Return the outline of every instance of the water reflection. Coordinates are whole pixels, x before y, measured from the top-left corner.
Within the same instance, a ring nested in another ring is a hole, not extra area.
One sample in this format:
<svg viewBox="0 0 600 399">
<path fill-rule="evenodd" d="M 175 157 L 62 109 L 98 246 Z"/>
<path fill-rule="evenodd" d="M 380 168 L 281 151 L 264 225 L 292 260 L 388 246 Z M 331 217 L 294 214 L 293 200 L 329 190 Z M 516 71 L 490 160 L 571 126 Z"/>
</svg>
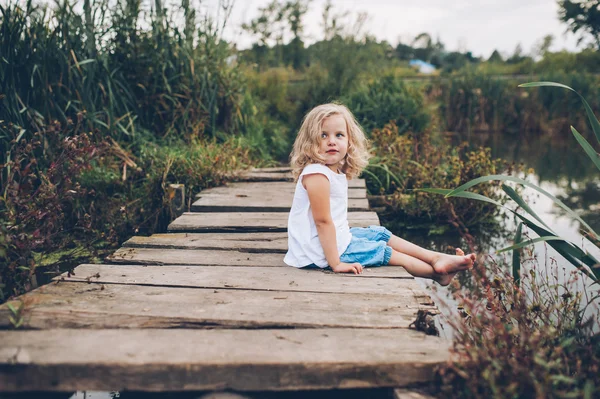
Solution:
<svg viewBox="0 0 600 399">
<path fill-rule="evenodd" d="M 522 163 L 525 169 L 533 168 L 533 174 L 528 175 L 526 179 L 554 195 L 572 209 L 597 232 L 600 231 L 600 174 L 576 141 L 570 136 L 559 137 L 555 136 L 515 137 L 497 133 L 489 134 L 471 135 L 471 145 L 476 146 L 481 145 L 491 147 L 493 156 L 502 158 L 510 162 Z M 580 223 L 571 217 L 550 199 L 530 189 L 525 189 L 524 196 L 532 208 L 554 231 L 558 235 L 578 245 L 600 260 L 600 249 L 582 236 Z M 509 254 L 503 255 L 493 254 L 498 250 L 512 244 L 517 222 L 512 216 L 499 221 L 500 228 L 493 229 L 488 226 L 481 226 L 475 231 L 471 232 L 476 241 L 476 246 L 479 253 L 492 254 L 494 261 L 509 268 L 510 263 Z M 393 215 L 388 215 L 382 219 L 383 224 L 396 234 L 423 247 L 441 252 L 452 253 L 454 247 L 466 248 L 467 244 L 456 232 L 433 236 L 428 230 L 415 230 L 393 220 Z M 538 266 L 550 274 L 543 278 L 553 278 L 558 274 L 558 284 L 563 284 L 574 267 L 546 244 L 540 242 L 534 246 L 534 255 L 537 259 Z M 470 273 L 459 273 L 458 277 L 460 285 L 468 289 L 473 285 Z M 592 280 L 583 276 L 576 285 L 581 292 L 590 292 Z M 444 302 L 451 302 L 451 296 L 447 289 L 438 289 L 434 295 Z M 598 314 L 598 307 L 591 306 L 586 315 Z M 431 281 L 419 279 L 423 286 L 431 288 Z M 465 138 L 456 135 L 452 139 L 456 144 Z M 451 334 L 447 327 L 441 326 L 447 333 Z M 552 264 L 553 270 L 545 268 Z M 529 272 L 523 268 L 522 273 Z"/>
<path fill-rule="evenodd" d="M 555 183 L 562 181 L 570 185 L 574 182 L 584 182 L 599 176 L 597 168 L 592 163 L 570 132 L 560 135 L 533 136 L 529 135 L 520 137 L 499 133 L 472 134 L 470 141 L 472 145 L 490 147 L 494 157 L 499 157 L 512 162 L 523 163 L 526 167 L 534 169 L 538 180 L 543 183 L 547 181 Z M 456 143 L 463 141 L 466 137 L 454 136 L 452 141 Z"/>
</svg>

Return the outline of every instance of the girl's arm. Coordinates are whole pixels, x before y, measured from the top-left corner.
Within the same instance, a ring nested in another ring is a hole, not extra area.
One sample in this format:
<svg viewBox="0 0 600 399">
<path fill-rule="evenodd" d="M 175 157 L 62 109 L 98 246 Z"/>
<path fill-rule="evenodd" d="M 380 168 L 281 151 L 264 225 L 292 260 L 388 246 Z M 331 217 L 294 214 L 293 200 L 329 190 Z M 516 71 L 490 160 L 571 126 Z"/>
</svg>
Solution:
<svg viewBox="0 0 600 399">
<path fill-rule="evenodd" d="M 362 273 L 362 266 L 358 263 L 349 264 L 341 262 L 337 248 L 337 240 L 335 228 L 331 215 L 330 208 L 330 200 L 329 196 L 330 190 L 330 181 L 322 174 L 312 174 L 303 176 L 303 185 L 307 191 L 320 242 L 323 248 L 327 262 L 334 272 L 352 272 L 356 274 Z"/>
</svg>

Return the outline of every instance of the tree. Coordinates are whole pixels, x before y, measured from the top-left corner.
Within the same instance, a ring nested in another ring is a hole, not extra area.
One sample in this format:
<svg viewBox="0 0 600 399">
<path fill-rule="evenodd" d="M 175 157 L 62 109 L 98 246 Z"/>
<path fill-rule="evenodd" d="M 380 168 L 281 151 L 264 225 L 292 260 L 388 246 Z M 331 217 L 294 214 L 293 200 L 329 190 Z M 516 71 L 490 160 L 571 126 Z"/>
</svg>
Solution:
<svg viewBox="0 0 600 399">
<path fill-rule="evenodd" d="M 297 0 L 293 1 L 289 1 L 283 6 L 282 11 L 283 15 L 286 17 L 289 24 L 289 28 L 292 34 L 293 38 L 289 44 L 291 62 L 294 69 L 299 69 L 305 62 L 306 58 L 304 46 L 304 42 L 302 40 L 302 36 L 304 28 L 302 19 L 308 10 L 308 0 Z"/>
<path fill-rule="evenodd" d="M 559 8 L 559 19 L 569 25 L 567 29 L 575 34 L 579 34 L 578 45 L 585 39 L 586 33 L 592 36 L 596 46 L 600 51 L 600 0 L 561 0 L 558 2 Z"/>
<path fill-rule="evenodd" d="M 495 49 L 491 55 L 488 60 L 488 62 L 493 63 L 500 63 L 504 62 L 504 61 L 500 53 Z"/>
<path fill-rule="evenodd" d="M 304 28 L 302 19 L 308 10 L 308 4 L 309 0 L 292 0 L 285 2 L 278 0 L 273 0 L 264 7 L 259 9 L 260 13 L 258 17 L 254 19 L 249 23 L 242 24 L 243 29 L 254 36 L 259 42 L 253 46 L 253 51 L 261 56 L 257 57 L 262 59 L 262 63 L 265 63 L 265 59 L 270 51 L 269 45 L 275 41 L 276 62 L 278 65 L 285 61 L 286 64 L 292 63 L 295 68 L 299 68 L 304 62 L 305 56 L 304 44 L 301 37 L 303 33 Z M 291 33 L 292 38 L 288 45 L 284 45 L 284 37 L 289 36 Z"/>
<path fill-rule="evenodd" d="M 409 45 L 401 43 L 403 42 L 398 42 L 398 43 L 395 49 L 395 53 L 397 58 L 401 60 L 410 60 L 414 58 L 414 48 Z"/>
<path fill-rule="evenodd" d="M 525 58 L 523 55 L 523 49 L 520 43 L 519 42 L 516 46 L 514 51 L 512 55 L 508 58 L 506 62 L 510 64 L 515 64 L 520 62 Z"/>
<path fill-rule="evenodd" d="M 554 41 L 554 36 L 550 34 L 546 35 L 539 41 L 534 45 L 532 51 L 532 55 L 535 56 L 544 57 L 549 50 L 549 49 L 552 45 Z"/>
<path fill-rule="evenodd" d="M 412 43 L 412 47 L 414 48 L 414 54 L 415 58 L 425 61 L 429 62 L 434 51 L 434 47 L 432 37 L 427 33 L 421 33 L 415 37 Z"/>
<path fill-rule="evenodd" d="M 342 27 L 339 23 L 341 19 L 348 17 L 348 11 L 341 14 L 333 14 L 332 10 L 333 6 L 331 0 L 327 0 L 322 15 L 322 24 L 324 37 L 322 39 L 326 41 L 334 39 L 333 38 L 342 34 Z"/>
</svg>

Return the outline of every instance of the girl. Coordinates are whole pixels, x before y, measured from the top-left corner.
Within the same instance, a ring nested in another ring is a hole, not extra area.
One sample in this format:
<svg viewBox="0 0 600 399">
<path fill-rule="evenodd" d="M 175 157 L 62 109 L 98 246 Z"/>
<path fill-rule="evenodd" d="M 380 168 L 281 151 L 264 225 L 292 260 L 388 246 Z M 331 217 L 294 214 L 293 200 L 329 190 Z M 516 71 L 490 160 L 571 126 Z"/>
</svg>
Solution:
<svg viewBox="0 0 600 399">
<path fill-rule="evenodd" d="M 353 116 L 345 106 L 337 104 L 325 104 L 316 107 L 306 115 L 294 144 L 291 156 L 291 164 L 297 184 L 288 222 L 288 251 L 284 260 L 286 264 L 299 268 L 309 266 L 323 268 L 330 267 L 336 272 L 362 273 L 364 266 L 378 266 L 383 265 L 402 266 L 413 276 L 433 279 L 442 285 L 448 285 L 457 272 L 471 268 L 475 259 L 475 254 L 465 255 L 459 248 L 455 256 L 427 250 L 393 235 L 382 226 L 371 226 L 367 228 L 349 228 L 347 217 L 348 191 L 347 180 L 357 176 L 368 163 L 367 138 Z"/>
</svg>

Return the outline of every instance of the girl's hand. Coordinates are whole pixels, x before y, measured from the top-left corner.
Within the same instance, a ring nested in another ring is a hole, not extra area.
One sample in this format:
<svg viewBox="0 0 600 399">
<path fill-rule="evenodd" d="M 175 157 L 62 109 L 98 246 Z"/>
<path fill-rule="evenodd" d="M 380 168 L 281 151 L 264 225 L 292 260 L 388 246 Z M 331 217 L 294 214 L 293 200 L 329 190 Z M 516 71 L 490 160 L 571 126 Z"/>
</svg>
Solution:
<svg viewBox="0 0 600 399">
<path fill-rule="evenodd" d="M 361 274 L 363 271 L 363 266 L 359 263 L 354 263 L 350 264 L 342 262 L 341 262 L 336 266 L 331 266 L 332 270 L 336 273 L 348 273 Z"/>
</svg>

